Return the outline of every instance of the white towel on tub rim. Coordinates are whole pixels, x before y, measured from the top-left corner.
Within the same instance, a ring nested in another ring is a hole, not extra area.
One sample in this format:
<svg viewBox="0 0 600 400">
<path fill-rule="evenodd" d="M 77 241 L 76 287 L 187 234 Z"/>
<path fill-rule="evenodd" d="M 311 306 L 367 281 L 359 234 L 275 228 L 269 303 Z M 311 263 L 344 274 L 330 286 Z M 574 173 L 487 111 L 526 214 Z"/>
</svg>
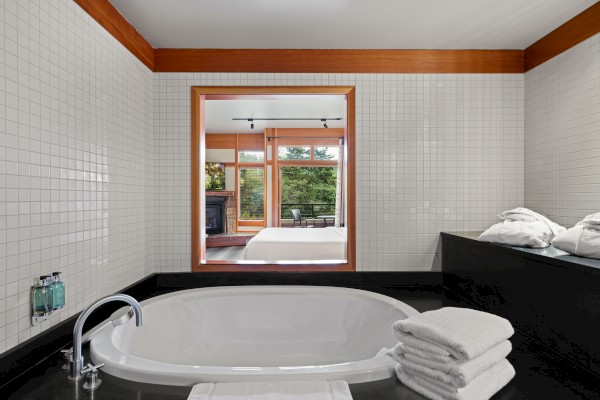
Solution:
<svg viewBox="0 0 600 400">
<path fill-rule="evenodd" d="M 347 382 L 342 380 L 326 381 L 314 381 L 266 381 L 244 382 L 216 383 L 200 383 L 194 386 L 187 400 L 353 400 Z"/>
</svg>

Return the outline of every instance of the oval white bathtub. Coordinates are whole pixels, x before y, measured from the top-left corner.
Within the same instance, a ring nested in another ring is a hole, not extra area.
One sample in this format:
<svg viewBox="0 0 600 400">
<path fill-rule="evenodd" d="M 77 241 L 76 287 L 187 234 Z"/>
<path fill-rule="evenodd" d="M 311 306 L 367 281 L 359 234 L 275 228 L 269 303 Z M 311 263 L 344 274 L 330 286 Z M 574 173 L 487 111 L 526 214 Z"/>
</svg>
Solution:
<svg viewBox="0 0 600 400">
<path fill-rule="evenodd" d="M 143 327 L 137 328 L 133 320 L 116 328 L 111 325 L 99 333 L 91 342 L 91 357 L 94 363 L 105 362 L 105 373 L 136 381 L 172 385 L 192 385 L 199 382 L 218 382 L 260 380 L 344 379 L 350 383 L 374 381 L 394 376 L 394 363 L 389 356 L 374 357 L 382 347 L 393 347 L 396 341 L 391 332 L 392 322 L 418 313 L 414 308 L 389 297 L 366 291 L 344 288 L 301 286 L 238 286 L 186 290 L 156 297 L 141 303 L 143 312 Z"/>
</svg>

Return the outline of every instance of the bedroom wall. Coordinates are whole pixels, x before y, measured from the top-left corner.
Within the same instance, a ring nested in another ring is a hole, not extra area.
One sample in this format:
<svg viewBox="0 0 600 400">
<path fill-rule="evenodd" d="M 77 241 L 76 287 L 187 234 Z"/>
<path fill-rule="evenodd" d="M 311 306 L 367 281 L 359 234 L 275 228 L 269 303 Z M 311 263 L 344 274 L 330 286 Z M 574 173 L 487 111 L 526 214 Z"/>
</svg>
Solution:
<svg viewBox="0 0 600 400">
<path fill-rule="evenodd" d="M 526 73 L 525 80 L 525 200 L 526 206 L 546 215 L 551 219 L 569 228 L 588 214 L 600 211 L 600 33 L 588 39 Z"/>
<path fill-rule="evenodd" d="M 152 272 L 152 231 L 149 216 L 152 191 L 152 72 L 84 12 L 71 0 L 3 0 L 0 7 L 0 354 L 83 309 L 102 296 L 112 293 Z M 31 327 L 30 310 L 30 287 L 34 278 L 51 271 L 62 271 L 66 287 L 66 308 L 36 327 Z"/>
<path fill-rule="evenodd" d="M 523 124 L 524 96 L 524 78 L 522 74 L 397 74 L 277 74 L 229 73 L 155 73 L 154 78 L 154 180 L 157 200 L 153 214 L 156 272 L 190 271 L 191 194 L 190 181 L 190 86 L 197 85 L 259 86 L 264 85 L 326 85 L 356 86 L 357 138 L 357 270 L 362 271 L 427 271 L 433 269 L 440 231 L 464 231 L 483 230 L 495 222 L 498 211 L 524 204 Z"/>
</svg>

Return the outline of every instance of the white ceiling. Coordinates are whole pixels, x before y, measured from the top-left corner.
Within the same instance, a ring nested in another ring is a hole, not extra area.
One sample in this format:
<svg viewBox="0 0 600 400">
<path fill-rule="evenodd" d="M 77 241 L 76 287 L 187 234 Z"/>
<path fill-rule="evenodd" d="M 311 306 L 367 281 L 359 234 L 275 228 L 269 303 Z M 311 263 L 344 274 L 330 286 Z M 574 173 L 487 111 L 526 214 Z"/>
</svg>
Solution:
<svg viewBox="0 0 600 400">
<path fill-rule="evenodd" d="M 266 48 L 339 49 L 523 49 L 593 4 L 598 0 L 109 0 L 155 48 Z"/>
<path fill-rule="evenodd" d="M 210 133 L 262 133 L 265 128 L 323 128 L 323 122 L 319 120 L 313 121 L 254 121 L 254 130 L 250 129 L 250 124 L 247 120 L 241 121 L 232 121 L 233 118 L 344 118 L 340 121 L 327 121 L 328 128 L 343 128 L 346 123 L 346 100 L 329 100 L 303 99 L 297 95 L 295 99 L 261 100 L 206 100 L 205 105 L 205 132 Z"/>
</svg>

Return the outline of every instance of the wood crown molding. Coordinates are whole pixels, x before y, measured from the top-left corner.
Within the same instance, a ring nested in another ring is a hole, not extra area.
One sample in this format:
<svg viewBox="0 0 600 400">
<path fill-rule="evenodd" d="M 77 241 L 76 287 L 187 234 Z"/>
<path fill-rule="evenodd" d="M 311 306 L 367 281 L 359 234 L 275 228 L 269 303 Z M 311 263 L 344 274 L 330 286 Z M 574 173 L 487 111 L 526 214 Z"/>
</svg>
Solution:
<svg viewBox="0 0 600 400">
<path fill-rule="evenodd" d="M 152 71 L 154 71 L 154 49 L 145 39 L 120 13 L 108 0 L 73 0 L 77 4 L 112 35 L 117 40 Z"/>
<path fill-rule="evenodd" d="M 524 72 L 523 50 L 336 50 L 286 49 L 154 49 L 155 72 L 230 72 L 263 73 L 520 73 Z"/>
<path fill-rule="evenodd" d="M 600 32 L 600 1 L 593 5 L 568 21 L 534 43 L 525 49 L 524 54 L 525 71 L 528 71 L 563 52 L 594 35 Z"/>
<path fill-rule="evenodd" d="M 263 73 L 523 73 L 537 66 L 590 37 L 600 32 L 600 1 L 523 50 L 320 50 L 298 49 L 154 49 L 108 0 L 73 0 L 84 10 L 128 49 L 153 72 L 232 72 Z"/>
</svg>

